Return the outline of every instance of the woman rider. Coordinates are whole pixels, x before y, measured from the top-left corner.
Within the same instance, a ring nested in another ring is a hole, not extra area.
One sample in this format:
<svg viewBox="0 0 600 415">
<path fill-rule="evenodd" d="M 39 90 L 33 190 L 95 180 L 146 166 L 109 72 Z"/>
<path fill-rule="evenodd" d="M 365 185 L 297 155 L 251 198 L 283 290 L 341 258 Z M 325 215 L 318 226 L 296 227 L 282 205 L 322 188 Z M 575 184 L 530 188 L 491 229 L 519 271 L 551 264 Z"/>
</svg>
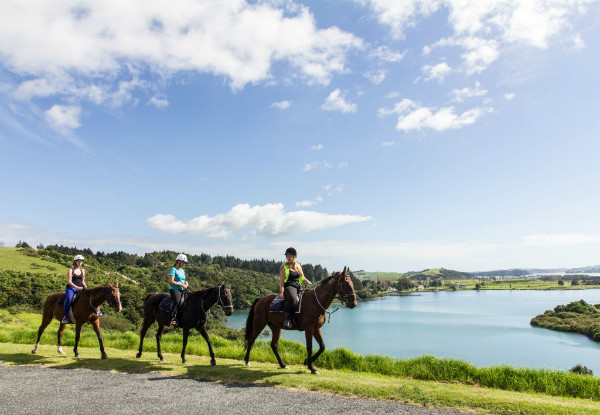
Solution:
<svg viewBox="0 0 600 415">
<path fill-rule="evenodd" d="M 72 301 L 73 297 L 77 291 L 79 291 L 87 287 L 85 283 L 85 272 L 82 266 L 84 259 L 83 255 L 75 255 L 73 262 L 73 267 L 68 269 L 67 274 L 67 280 L 68 280 L 65 292 L 66 297 L 64 305 L 64 316 L 61 323 L 69 323 L 68 314 Z"/>
<path fill-rule="evenodd" d="M 170 328 L 174 328 L 177 324 L 176 315 L 184 290 L 188 288 L 188 284 L 186 281 L 186 276 L 183 268 L 188 262 L 186 254 L 179 254 L 176 259 L 176 263 L 172 268 L 169 273 L 170 294 L 171 300 L 171 319 Z"/>
<path fill-rule="evenodd" d="M 292 246 L 285 251 L 286 262 L 280 267 L 280 297 L 285 299 L 285 318 L 283 328 L 291 328 L 292 324 L 291 320 L 294 315 L 298 299 L 298 290 L 304 280 L 310 285 L 312 284 L 304 275 L 301 265 L 296 262 L 297 252 Z"/>
</svg>

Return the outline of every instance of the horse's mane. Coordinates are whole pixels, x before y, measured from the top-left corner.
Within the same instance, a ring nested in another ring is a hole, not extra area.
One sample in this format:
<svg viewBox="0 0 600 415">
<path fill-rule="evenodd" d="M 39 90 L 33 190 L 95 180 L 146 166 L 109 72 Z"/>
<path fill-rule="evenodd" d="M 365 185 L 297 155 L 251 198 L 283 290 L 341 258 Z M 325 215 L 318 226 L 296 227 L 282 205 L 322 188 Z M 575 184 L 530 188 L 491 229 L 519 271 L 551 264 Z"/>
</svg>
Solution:
<svg viewBox="0 0 600 415">
<path fill-rule="evenodd" d="M 188 297 L 189 298 L 195 297 L 204 298 L 210 289 L 212 289 L 216 287 L 216 286 L 212 287 L 207 287 L 207 288 L 191 292 Z"/>
<path fill-rule="evenodd" d="M 335 272 L 337 273 L 334 273 L 330 276 L 321 281 L 318 286 L 320 286 L 324 285 L 330 281 L 332 279 L 339 274 L 339 272 Z"/>
</svg>

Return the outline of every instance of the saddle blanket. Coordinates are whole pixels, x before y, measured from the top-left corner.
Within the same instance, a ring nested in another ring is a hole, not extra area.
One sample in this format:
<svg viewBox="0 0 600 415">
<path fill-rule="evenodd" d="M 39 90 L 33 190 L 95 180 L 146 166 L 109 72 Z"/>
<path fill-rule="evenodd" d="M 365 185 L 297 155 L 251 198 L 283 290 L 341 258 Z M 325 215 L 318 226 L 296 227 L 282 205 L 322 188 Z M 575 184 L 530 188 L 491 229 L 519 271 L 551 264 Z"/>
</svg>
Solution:
<svg viewBox="0 0 600 415">
<path fill-rule="evenodd" d="M 285 299 L 281 299 L 278 295 L 272 302 L 270 305 L 269 311 L 272 312 L 285 312 Z M 298 302 L 295 309 L 295 313 L 300 313 L 301 309 L 301 303 L 302 295 L 300 294 L 298 298 Z"/>
<path fill-rule="evenodd" d="M 75 324 L 75 319 L 73 313 L 73 306 L 79 298 L 79 292 L 81 291 L 77 291 L 74 296 L 71 303 L 69 310 L 67 314 L 67 317 L 69 321 L 70 322 L 66 324 Z M 64 306 L 64 304 L 66 300 L 66 294 L 64 294 L 59 298 L 58 303 L 59 306 Z"/>
<path fill-rule="evenodd" d="M 161 302 L 159 305 L 159 309 L 168 313 L 170 313 L 171 312 L 170 307 L 172 301 L 170 296 L 166 296 Z M 184 295 L 184 300 L 179 308 L 178 312 L 180 312 L 184 310 L 186 303 L 187 295 Z"/>
</svg>

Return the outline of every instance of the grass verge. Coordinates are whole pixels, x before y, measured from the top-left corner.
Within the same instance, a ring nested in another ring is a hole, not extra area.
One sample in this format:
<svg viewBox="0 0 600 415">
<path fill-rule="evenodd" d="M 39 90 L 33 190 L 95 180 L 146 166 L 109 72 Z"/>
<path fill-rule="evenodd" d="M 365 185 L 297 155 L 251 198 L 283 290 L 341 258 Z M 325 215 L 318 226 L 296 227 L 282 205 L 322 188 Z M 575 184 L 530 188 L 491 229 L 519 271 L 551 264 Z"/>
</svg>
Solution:
<svg viewBox="0 0 600 415">
<path fill-rule="evenodd" d="M 189 356 L 187 365 L 181 364 L 179 355 L 166 353 L 164 362 L 149 354 L 137 360 L 133 350 L 107 349 L 109 360 L 100 360 L 97 347 L 80 349 L 81 358 L 57 355 L 55 346 L 41 345 L 37 355 L 30 354 L 31 345 L 0 343 L 0 361 L 14 365 L 33 364 L 56 368 L 72 369 L 83 368 L 97 370 L 108 370 L 126 373 L 158 372 L 173 376 L 186 376 L 228 384 L 243 384 L 260 385 L 343 396 L 385 400 L 421 406 L 453 409 L 468 413 L 508 415 L 522 414 L 541 415 L 597 415 L 600 411 L 600 403 L 584 399 L 546 396 L 541 394 L 506 391 L 459 384 L 419 380 L 369 373 L 350 373 L 346 371 L 320 369 L 321 374 L 317 376 L 310 375 L 303 366 L 292 365 L 290 370 L 280 370 L 272 363 L 254 363 L 248 368 L 239 360 L 219 358 L 215 367 L 210 366 L 208 357 L 202 356 Z"/>
</svg>

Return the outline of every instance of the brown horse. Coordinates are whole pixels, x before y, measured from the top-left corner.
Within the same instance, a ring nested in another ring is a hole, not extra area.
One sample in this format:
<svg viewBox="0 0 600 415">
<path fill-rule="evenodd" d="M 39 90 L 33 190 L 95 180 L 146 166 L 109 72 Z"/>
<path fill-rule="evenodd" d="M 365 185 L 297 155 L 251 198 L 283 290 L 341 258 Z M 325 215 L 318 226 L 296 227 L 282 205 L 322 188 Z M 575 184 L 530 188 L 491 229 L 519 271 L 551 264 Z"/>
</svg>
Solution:
<svg viewBox="0 0 600 415">
<path fill-rule="evenodd" d="M 99 312 L 98 307 L 106 301 L 118 312 L 121 312 L 120 294 L 117 281 L 114 286 L 110 284 L 84 289 L 79 292 L 79 298 L 71 307 L 75 321 L 76 329 L 76 334 L 74 350 L 75 357 L 79 357 L 78 346 L 82 325 L 89 321 L 97 335 L 99 342 L 102 360 L 107 358 L 104 348 L 99 326 Z M 58 301 L 65 292 L 58 292 L 49 295 L 46 300 L 43 307 L 43 319 L 38 331 L 38 337 L 32 353 L 36 355 L 41 337 L 45 329 L 51 322 L 53 317 L 62 322 L 64 314 L 64 306 L 58 305 Z M 61 323 L 58 332 L 58 353 L 65 355 L 62 349 L 62 337 L 67 323 Z"/>
<path fill-rule="evenodd" d="M 307 358 L 304 362 L 313 374 L 319 374 L 313 366 L 312 362 L 316 360 L 325 349 L 321 329 L 326 320 L 327 309 L 331 304 L 336 295 L 350 308 L 354 308 L 358 304 L 352 281 L 349 275 L 349 268 L 345 267 L 342 272 L 338 272 L 320 282 L 318 286 L 313 289 L 305 291 L 302 297 L 301 311 L 297 316 L 297 322 L 295 328 L 305 331 Z M 287 368 L 278 351 L 278 343 L 283 325 L 285 312 L 269 312 L 270 306 L 277 295 L 271 294 L 255 300 L 251 308 L 246 322 L 245 341 L 246 354 L 245 362 L 249 367 L 249 358 L 251 349 L 257 337 L 268 323 L 272 333 L 271 347 L 281 368 Z M 312 356 L 312 341 L 313 337 L 317 340 L 320 349 Z"/>
<path fill-rule="evenodd" d="M 206 324 L 208 316 L 208 311 L 212 306 L 216 304 L 220 305 L 227 316 L 233 315 L 233 309 L 231 291 L 231 285 L 223 285 L 221 286 L 215 286 L 192 292 L 188 295 L 185 308 L 178 313 L 178 324 L 183 330 L 183 345 L 181 354 L 182 362 L 186 364 L 185 354 L 189 333 L 192 328 L 196 328 L 200 333 L 207 343 L 211 359 L 211 365 L 216 365 L 216 362 L 211 341 L 206 329 Z M 147 294 L 144 300 L 144 320 L 140 335 L 140 341 L 139 350 L 136 356 L 139 359 L 142 355 L 144 338 L 149 327 L 157 320 L 159 327 L 156 334 L 157 348 L 157 354 L 160 360 L 164 360 L 161 350 L 161 340 L 165 327 L 170 325 L 171 317 L 170 313 L 159 309 L 160 304 L 164 298 L 169 296 L 168 294 L 161 293 L 157 294 Z"/>
</svg>

